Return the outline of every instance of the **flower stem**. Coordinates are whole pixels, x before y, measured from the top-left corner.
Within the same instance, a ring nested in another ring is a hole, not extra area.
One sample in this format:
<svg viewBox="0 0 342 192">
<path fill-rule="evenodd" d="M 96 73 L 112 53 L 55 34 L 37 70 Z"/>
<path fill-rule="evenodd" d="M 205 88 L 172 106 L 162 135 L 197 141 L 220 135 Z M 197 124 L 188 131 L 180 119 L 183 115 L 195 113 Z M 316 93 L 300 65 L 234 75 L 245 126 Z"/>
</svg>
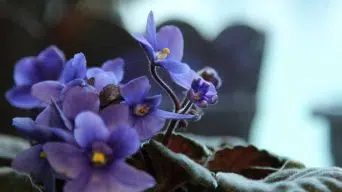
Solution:
<svg viewBox="0 0 342 192">
<path fill-rule="evenodd" d="M 152 76 L 156 83 L 157 83 L 164 89 L 171 99 L 174 105 L 174 112 L 175 112 L 179 111 L 181 106 L 179 100 L 177 96 L 174 92 L 162 78 L 158 75 L 157 68 L 156 64 L 150 62 L 150 72 Z"/>
<path fill-rule="evenodd" d="M 163 139 L 162 143 L 166 146 L 168 146 L 170 141 L 170 139 L 174 131 L 178 126 L 180 122 L 180 120 L 171 120 L 166 130 L 166 132 Z M 177 111 L 178 113 L 183 114 L 187 114 L 192 108 L 193 104 L 190 100 L 186 99 L 184 99 L 182 103 L 183 109 L 182 107 L 181 111 Z"/>
</svg>

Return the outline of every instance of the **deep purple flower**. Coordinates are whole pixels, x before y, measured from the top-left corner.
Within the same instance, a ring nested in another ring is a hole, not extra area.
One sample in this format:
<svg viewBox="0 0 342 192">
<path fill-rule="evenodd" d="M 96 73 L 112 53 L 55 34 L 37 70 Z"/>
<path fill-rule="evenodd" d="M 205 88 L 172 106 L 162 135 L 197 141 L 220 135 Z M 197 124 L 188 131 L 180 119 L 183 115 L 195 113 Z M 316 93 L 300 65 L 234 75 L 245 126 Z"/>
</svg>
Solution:
<svg viewBox="0 0 342 192">
<path fill-rule="evenodd" d="M 125 105 L 129 106 L 129 111 L 131 115 L 134 128 L 136 129 L 141 139 L 148 139 L 161 129 L 164 125 L 167 119 L 191 119 L 195 117 L 192 115 L 186 115 L 169 112 L 159 109 L 158 108 L 160 104 L 162 97 L 161 95 L 157 95 L 148 97 L 148 93 L 151 88 L 148 78 L 145 76 L 143 76 L 130 81 L 121 88 L 121 94 L 125 101 Z"/>
<path fill-rule="evenodd" d="M 125 158 L 133 154 L 138 150 L 140 143 L 137 133 L 134 129 L 121 125 L 110 131 L 106 126 L 100 116 L 91 112 L 83 112 L 75 118 L 75 127 L 74 135 L 78 145 L 72 145 L 67 143 L 55 142 L 47 143 L 42 147 L 47 155 L 47 159 L 56 172 L 64 175 L 69 178 L 64 187 L 64 192 L 98 192 L 119 191 L 126 192 L 142 191 L 155 185 L 155 179 L 145 172 L 132 167 L 125 162 Z"/>
<path fill-rule="evenodd" d="M 21 108 L 29 109 L 43 106 L 41 102 L 37 99 L 31 95 L 31 86 L 36 83 L 47 80 L 57 80 L 60 76 L 62 72 L 65 60 L 64 55 L 61 50 L 54 46 L 50 46 L 38 54 L 38 56 L 25 57 L 17 62 L 14 69 L 14 80 L 16 86 L 6 92 L 5 97 L 9 101 L 11 105 Z"/>
<path fill-rule="evenodd" d="M 149 14 L 147 21 L 146 32 L 145 34 L 133 34 L 133 37 L 143 46 L 151 60 L 158 65 L 166 69 L 169 73 L 171 77 L 175 82 L 175 83 L 179 84 L 178 79 L 173 79 L 173 74 L 182 74 L 187 73 L 190 69 L 188 65 L 181 62 L 183 55 L 183 49 L 184 45 L 183 36 L 181 32 L 178 27 L 169 25 L 167 26 L 163 26 L 157 33 L 153 15 L 152 10 Z"/>
<path fill-rule="evenodd" d="M 48 141 L 62 141 L 71 143 L 75 143 L 71 133 L 66 130 L 56 127 L 50 127 L 43 125 L 37 123 L 37 119 L 35 122 L 30 118 L 13 118 L 13 124 L 15 128 L 29 138 L 34 140 L 38 144 L 18 154 L 12 162 L 12 167 L 20 172 L 24 172 L 28 173 L 36 179 L 43 182 L 44 186 L 47 191 L 54 191 L 54 183 L 55 179 L 51 167 L 46 159 L 46 155 L 43 151 L 42 144 Z"/>
<path fill-rule="evenodd" d="M 204 67 L 204 68 L 200 70 L 197 72 L 202 78 L 208 82 L 212 83 L 215 87 L 217 89 L 222 85 L 222 81 L 220 77 L 215 69 L 211 67 Z"/>
<path fill-rule="evenodd" d="M 31 94 L 39 100 L 47 104 L 51 102 L 51 98 L 53 98 L 57 100 L 60 98 L 60 94 L 65 87 L 69 84 L 76 80 L 81 79 L 85 79 L 86 75 L 86 59 L 83 53 L 76 53 L 73 58 L 68 61 L 67 62 L 59 78 L 54 80 L 48 80 L 39 82 L 33 85 L 31 90 Z"/>
<path fill-rule="evenodd" d="M 209 104 L 215 104 L 217 101 L 217 94 L 216 90 L 211 83 L 208 82 L 200 78 L 196 79 L 195 78 L 192 82 L 191 87 L 188 91 L 187 97 L 195 104 L 200 107 L 202 108 L 206 108 L 208 105 Z"/>
</svg>

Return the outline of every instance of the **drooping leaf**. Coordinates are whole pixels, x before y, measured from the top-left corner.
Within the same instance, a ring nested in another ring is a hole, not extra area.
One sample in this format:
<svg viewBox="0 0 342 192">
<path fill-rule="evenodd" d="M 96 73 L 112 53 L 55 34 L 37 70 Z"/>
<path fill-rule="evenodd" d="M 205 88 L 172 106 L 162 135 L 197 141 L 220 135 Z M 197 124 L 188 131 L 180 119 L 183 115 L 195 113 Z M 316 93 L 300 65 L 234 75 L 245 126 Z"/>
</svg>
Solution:
<svg viewBox="0 0 342 192">
<path fill-rule="evenodd" d="M 155 191 L 165 192 L 174 190 L 183 186 L 189 183 L 199 186 L 201 186 L 206 189 L 213 189 L 217 187 L 217 183 L 211 172 L 206 169 L 189 158 L 185 155 L 173 152 L 167 148 L 157 141 L 152 140 L 147 144 L 145 144 L 143 148 L 147 153 L 153 167 L 155 177 L 158 183 L 155 188 Z"/>
<path fill-rule="evenodd" d="M 31 179 L 28 175 L 24 173 L 20 173 L 16 171 L 11 168 L 6 167 L 2 167 L 1 169 L 0 167 L 0 191 L 3 192 L 42 192 L 38 187 L 34 185 Z"/>
<path fill-rule="evenodd" d="M 205 163 L 208 158 L 211 154 L 207 147 L 203 145 L 195 140 L 182 134 L 173 134 L 170 139 L 168 147 L 170 150 L 176 153 L 181 153 L 187 156 L 191 159 L 201 164 Z M 154 139 L 161 142 L 164 137 L 164 134 L 159 134 L 154 137 Z"/>
<path fill-rule="evenodd" d="M 0 153 L 1 165 L 10 165 L 10 162 L 17 154 L 30 147 L 30 143 L 28 141 L 18 137 L 13 136 L 5 135 L 0 134 Z"/>
<path fill-rule="evenodd" d="M 256 179 L 261 179 L 274 172 L 278 170 L 285 162 L 285 160 L 271 154 L 264 150 L 259 150 L 253 146 L 247 146 L 245 147 L 241 146 L 237 146 L 233 148 L 226 148 L 216 152 L 212 159 L 208 162 L 207 166 L 209 170 L 216 172 L 231 172 L 239 174 L 249 178 Z"/>
<path fill-rule="evenodd" d="M 335 192 L 342 191 L 342 168 L 332 167 L 334 168 L 318 168 L 296 169 L 282 169 L 270 175 L 262 180 L 251 180 L 240 175 L 233 173 L 217 173 L 216 177 L 219 185 L 219 191 L 226 192 L 271 192 L 275 191 L 288 192 Z"/>
</svg>

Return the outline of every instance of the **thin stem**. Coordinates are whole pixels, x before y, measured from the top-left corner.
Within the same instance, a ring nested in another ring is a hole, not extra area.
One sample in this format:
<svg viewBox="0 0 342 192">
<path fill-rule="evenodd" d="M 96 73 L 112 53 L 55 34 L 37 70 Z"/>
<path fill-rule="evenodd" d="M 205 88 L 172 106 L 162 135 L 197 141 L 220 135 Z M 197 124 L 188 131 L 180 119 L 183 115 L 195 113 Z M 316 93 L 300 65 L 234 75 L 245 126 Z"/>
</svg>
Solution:
<svg viewBox="0 0 342 192">
<path fill-rule="evenodd" d="M 163 139 L 162 143 L 166 146 L 168 146 L 170 141 L 170 139 L 174 131 L 178 126 L 180 122 L 180 120 L 171 120 L 171 122 L 169 124 Z M 179 112 L 181 114 L 187 114 L 191 109 L 193 105 L 193 104 L 190 100 L 186 99 L 185 98 L 181 106 L 184 106 L 184 108 L 182 108 L 182 111 L 176 111 Z"/>
<path fill-rule="evenodd" d="M 177 96 L 174 92 L 162 78 L 158 75 L 157 71 L 157 67 L 155 63 L 151 63 L 150 61 L 150 72 L 152 76 L 156 83 L 158 83 L 166 92 L 170 97 L 174 105 L 174 112 L 175 112 L 179 111 L 180 108 L 180 104 L 179 100 Z"/>
</svg>

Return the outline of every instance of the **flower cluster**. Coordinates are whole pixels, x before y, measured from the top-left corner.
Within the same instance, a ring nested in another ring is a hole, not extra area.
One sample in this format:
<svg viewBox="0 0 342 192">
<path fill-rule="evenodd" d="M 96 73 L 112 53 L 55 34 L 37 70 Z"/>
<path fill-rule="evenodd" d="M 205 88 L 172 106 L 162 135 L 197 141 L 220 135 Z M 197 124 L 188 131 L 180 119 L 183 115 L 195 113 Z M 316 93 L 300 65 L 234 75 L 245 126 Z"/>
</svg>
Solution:
<svg viewBox="0 0 342 192">
<path fill-rule="evenodd" d="M 17 117 L 13 119 L 13 126 L 32 141 L 32 147 L 19 154 L 13 161 L 13 167 L 20 171 L 27 172 L 38 181 L 42 182 L 46 191 L 54 191 L 54 183 L 56 178 L 66 181 L 64 188 L 64 192 L 93 191 L 101 192 L 118 191 L 141 191 L 153 187 L 156 182 L 154 178 L 146 172 L 137 169 L 126 163 L 126 159 L 138 152 L 142 144 L 162 130 L 167 120 L 175 122 L 198 119 L 198 115 L 192 111 L 218 102 L 216 89 L 221 84 L 221 80 L 213 68 L 206 68 L 196 73 L 186 64 L 182 62 L 183 52 L 183 39 L 182 34 L 176 26 L 164 26 L 157 33 L 152 12 L 148 15 L 146 34 L 133 34 L 134 38 L 138 41 L 147 55 L 150 62 L 151 75 L 160 86 L 165 89 L 175 104 L 175 109 L 171 112 L 160 109 L 162 95 L 148 95 L 151 88 L 150 79 L 146 76 L 141 76 L 127 82 L 122 82 L 124 75 L 125 61 L 121 58 L 112 59 L 103 63 L 101 67 L 88 68 L 84 53 L 77 53 L 70 60 L 66 61 L 63 52 L 54 46 L 50 46 L 34 57 L 26 57 L 22 59 L 15 65 L 14 74 L 15 87 L 6 92 L 6 98 L 13 106 L 26 109 L 38 108 L 42 111 L 33 119 L 25 117 Z M 186 89 L 187 93 L 182 103 L 164 81 L 158 75 L 157 68 L 162 68 L 168 72 L 175 83 Z M 166 127 L 166 131 L 172 133 L 175 127 Z"/>
</svg>

